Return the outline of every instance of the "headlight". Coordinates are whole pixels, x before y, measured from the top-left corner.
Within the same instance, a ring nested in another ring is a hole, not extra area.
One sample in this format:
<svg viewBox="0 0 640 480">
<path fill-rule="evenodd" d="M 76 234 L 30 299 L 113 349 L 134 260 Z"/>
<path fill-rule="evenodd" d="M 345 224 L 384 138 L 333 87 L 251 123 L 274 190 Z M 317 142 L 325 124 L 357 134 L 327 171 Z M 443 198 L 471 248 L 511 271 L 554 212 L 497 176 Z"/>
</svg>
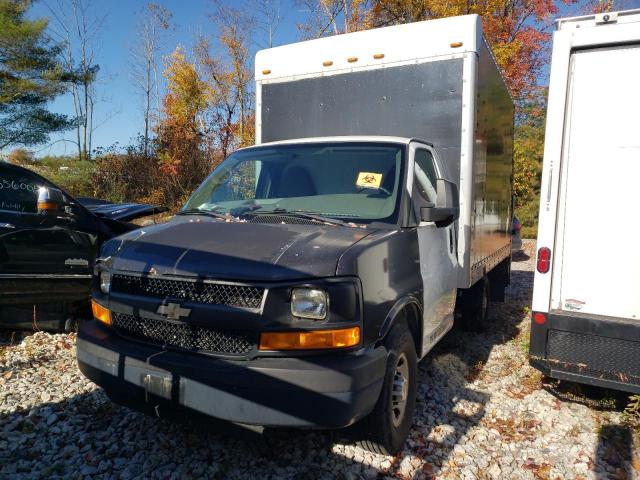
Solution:
<svg viewBox="0 0 640 480">
<path fill-rule="evenodd" d="M 99 272 L 100 289 L 103 293 L 108 294 L 110 290 L 111 280 L 111 273 L 108 271 L 103 270 Z"/>
<path fill-rule="evenodd" d="M 307 288 L 297 288 L 292 291 L 291 311 L 294 316 L 319 320 L 326 318 L 328 299 L 327 293 L 323 290 Z"/>
</svg>

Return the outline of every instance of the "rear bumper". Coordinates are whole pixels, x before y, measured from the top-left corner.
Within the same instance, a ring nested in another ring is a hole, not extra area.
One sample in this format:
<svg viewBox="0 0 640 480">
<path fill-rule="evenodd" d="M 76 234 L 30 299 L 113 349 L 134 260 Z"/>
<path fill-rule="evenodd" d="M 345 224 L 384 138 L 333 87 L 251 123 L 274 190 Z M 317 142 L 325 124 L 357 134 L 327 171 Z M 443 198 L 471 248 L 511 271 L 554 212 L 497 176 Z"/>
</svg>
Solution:
<svg viewBox="0 0 640 480">
<path fill-rule="evenodd" d="M 253 360 L 229 360 L 194 354 L 163 350 L 124 339 L 93 321 L 82 324 L 78 334 L 77 351 L 78 365 L 83 374 L 102 387 L 113 400 L 126 406 L 163 417 L 191 412 L 243 424 L 269 426 L 336 428 L 348 426 L 369 413 L 373 408 L 380 393 L 385 369 L 387 353 L 383 347 L 351 354 L 293 358 L 261 358 Z"/>
<path fill-rule="evenodd" d="M 635 393 L 640 393 L 640 321 L 593 316 L 578 313 L 570 314 L 548 313 L 545 325 L 539 325 L 532 321 L 530 349 L 530 364 L 546 375 L 554 378 Z"/>
</svg>

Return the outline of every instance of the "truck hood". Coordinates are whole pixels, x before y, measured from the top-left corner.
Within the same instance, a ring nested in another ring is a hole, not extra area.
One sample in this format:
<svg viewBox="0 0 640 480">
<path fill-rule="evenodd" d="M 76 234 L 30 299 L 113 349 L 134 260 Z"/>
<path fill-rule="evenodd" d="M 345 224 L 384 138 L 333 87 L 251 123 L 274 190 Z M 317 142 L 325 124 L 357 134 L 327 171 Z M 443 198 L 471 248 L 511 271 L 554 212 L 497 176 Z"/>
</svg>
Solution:
<svg viewBox="0 0 640 480">
<path fill-rule="evenodd" d="M 171 222 L 135 230 L 105 244 L 101 257 L 110 257 L 109 262 L 114 270 L 159 274 L 244 281 L 281 281 L 314 277 L 329 277 L 335 275 L 338 261 L 343 252 L 369 234 L 371 230 L 338 226 L 328 226 L 226 222 L 207 217 L 175 217 Z"/>
<path fill-rule="evenodd" d="M 147 204 L 125 203 L 116 204 L 104 200 L 85 197 L 78 197 L 77 200 L 84 206 L 98 216 L 124 222 L 149 215 L 166 211 L 166 208 Z"/>
</svg>

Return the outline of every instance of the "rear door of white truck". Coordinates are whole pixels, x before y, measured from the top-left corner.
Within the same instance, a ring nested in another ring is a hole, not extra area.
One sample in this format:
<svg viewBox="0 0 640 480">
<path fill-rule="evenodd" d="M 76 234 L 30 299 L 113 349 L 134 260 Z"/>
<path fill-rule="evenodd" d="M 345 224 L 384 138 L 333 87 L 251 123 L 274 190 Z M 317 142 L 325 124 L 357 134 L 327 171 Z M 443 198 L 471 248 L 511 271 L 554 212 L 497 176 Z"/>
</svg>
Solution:
<svg viewBox="0 0 640 480">
<path fill-rule="evenodd" d="M 640 45 L 621 45 L 612 47 L 577 50 L 571 54 L 560 181 L 560 191 L 556 231 L 556 247 L 552 283 L 551 309 L 593 315 L 640 320 L 640 249 L 637 244 L 640 233 Z"/>
</svg>

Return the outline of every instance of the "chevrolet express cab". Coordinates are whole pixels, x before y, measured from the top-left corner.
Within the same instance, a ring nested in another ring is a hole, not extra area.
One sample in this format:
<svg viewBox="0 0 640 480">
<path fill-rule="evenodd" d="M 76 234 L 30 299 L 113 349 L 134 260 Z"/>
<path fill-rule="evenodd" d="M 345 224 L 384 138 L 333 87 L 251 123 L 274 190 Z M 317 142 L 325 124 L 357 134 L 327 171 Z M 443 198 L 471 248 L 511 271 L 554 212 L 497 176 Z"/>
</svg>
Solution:
<svg viewBox="0 0 640 480">
<path fill-rule="evenodd" d="M 513 104 L 483 36 L 479 17 L 472 15 L 366 31 L 263 50 L 256 55 L 257 145 L 236 151 L 211 173 L 171 222 L 131 232 L 105 243 L 96 265 L 93 293 L 94 321 L 83 324 L 79 332 L 77 350 L 79 368 L 116 402 L 162 417 L 173 411 L 194 412 L 240 424 L 273 427 L 338 428 L 360 423 L 363 445 L 376 452 L 395 453 L 402 447 L 411 425 L 416 396 L 417 364 L 452 327 L 456 313 L 472 329 L 484 326 L 489 299 L 500 300 L 509 281 Z"/>
</svg>

